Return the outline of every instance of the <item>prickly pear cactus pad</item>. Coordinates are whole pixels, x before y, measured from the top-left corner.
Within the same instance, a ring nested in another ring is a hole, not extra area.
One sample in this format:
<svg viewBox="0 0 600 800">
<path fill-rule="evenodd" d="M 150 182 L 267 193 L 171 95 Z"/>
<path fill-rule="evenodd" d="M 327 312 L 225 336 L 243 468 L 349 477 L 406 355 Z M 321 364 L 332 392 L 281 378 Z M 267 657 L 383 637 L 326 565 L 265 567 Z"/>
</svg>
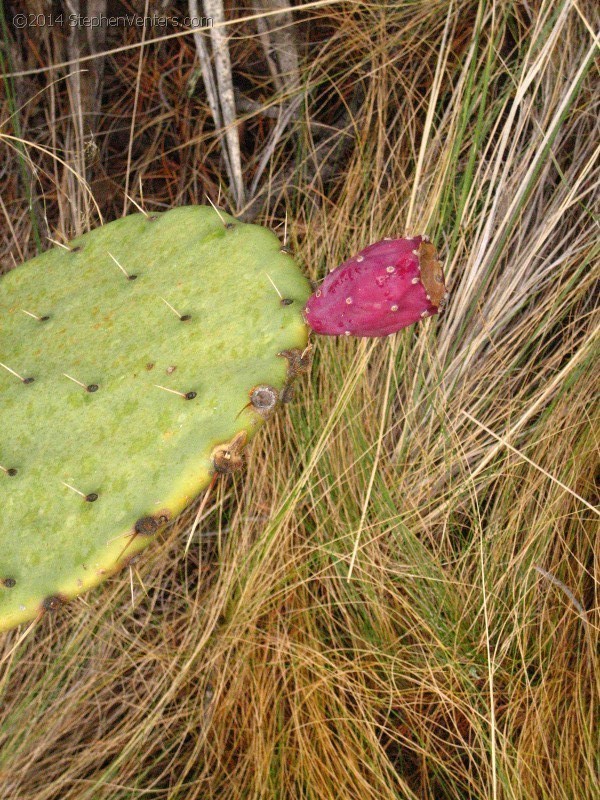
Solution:
<svg viewBox="0 0 600 800">
<path fill-rule="evenodd" d="M 19 266 L 0 279 L 0 630 L 7 629 L 64 603 L 119 570 L 207 486 L 215 472 L 227 471 L 239 462 L 244 445 L 282 399 L 308 338 L 302 311 L 309 293 L 308 283 L 273 233 L 256 225 L 243 224 L 208 207 L 192 206 L 150 215 L 137 214 L 117 220 Z"/>
</svg>

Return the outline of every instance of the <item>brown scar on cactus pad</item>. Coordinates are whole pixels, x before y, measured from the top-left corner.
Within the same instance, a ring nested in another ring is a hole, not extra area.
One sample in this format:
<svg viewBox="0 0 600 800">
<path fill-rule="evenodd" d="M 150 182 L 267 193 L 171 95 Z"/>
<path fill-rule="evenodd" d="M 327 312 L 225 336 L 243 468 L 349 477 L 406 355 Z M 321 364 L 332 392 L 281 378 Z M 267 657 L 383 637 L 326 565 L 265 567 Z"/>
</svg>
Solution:
<svg viewBox="0 0 600 800">
<path fill-rule="evenodd" d="M 244 464 L 243 455 L 243 450 L 246 445 L 248 440 L 248 436 L 246 431 L 241 431 L 229 442 L 219 446 L 212 452 L 212 460 L 214 471 L 220 474 L 229 474 L 242 468 Z"/>
<path fill-rule="evenodd" d="M 41 608 L 42 612 L 53 612 L 55 611 L 68 602 L 68 598 L 60 595 L 52 595 L 47 597 L 42 601 Z"/>
<path fill-rule="evenodd" d="M 171 517 L 170 511 L 168 509 L 154 516 L 148 516 L 142 517 L 135 522 L 133 529 L 128 535 L 130 540 L 121 551 L 116 561 L 119 569 L 122 567 L 121 560 L 123 555 L 128 549 L 130 545 L 136 537 L 140 536 L 145 537 L 153 537 L 159 530 L 165 526 Z M 131 563 L 133 557 L 127 558 L 127 563 Z"/>
<path fill-rule="evenodd" d="M 55 247 L 0 277 L 0 559 L 0 632 L 37 617 L 45 606 L 56 608 L 107 579 L 158 538 L 162 527 L 191 504 L 213 481 L 243 465 L 243 448 L 270 415 L 268 398 L 256 394 L 251 413 L 239 414 L 257 387 L 270 387 L 278 398 L 288 381 L 289 364 L 277 353 L 292 352 L 293 373 L 302 371 L 309 334 L 301 312 L 311 291 L 307 280 L 274 233 L 257 225 L 244 224 L 207 206 L 190 206 L 146 216 L 140 213 L 116 220 L 76 239 L 66 247 Z M 268 272 L 288 303 L 283 304 L 263 275 Z M 119 279 L 119 265 L 138 280 Z"/>
<path fill-rule="evenodd" d="M 154 536 L 160 528 L 165 526 L 171 516 L 168 511 L 155 516 L 148 516 L 138 519 L 135 524 L 133 534 L 135 535 L 148 536 Z"/>
<path fill-rule="evenodd" d="M 288 360 L 288 372 L 287 374 L 288 380 L 292 381 L 300 375 L 309 374 L 312 363 L 312 346 L 308 345 L 303 349 L 295 348 L 280 352 L 278 355 Z"/>
</svg>

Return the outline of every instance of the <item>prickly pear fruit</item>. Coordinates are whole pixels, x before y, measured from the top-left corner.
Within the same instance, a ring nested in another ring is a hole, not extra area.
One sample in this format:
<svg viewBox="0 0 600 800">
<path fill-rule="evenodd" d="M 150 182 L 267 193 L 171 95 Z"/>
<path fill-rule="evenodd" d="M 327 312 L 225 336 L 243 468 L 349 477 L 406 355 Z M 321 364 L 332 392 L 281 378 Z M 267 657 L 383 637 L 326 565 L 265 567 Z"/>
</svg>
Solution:
<svg viewBox="0 0 600 800">
<path fill-rule="evenodd" d="M 435 248 L 424 235 L 406 239 L 387 239 L 371 245 L 329 273 L 319 288 L 308 300 L 304 313 L 308 325 L 317 333 L 327 335 L 346 335 L 376 337 L 389 335 L 424 318 L 439 312 L 443 307 L 447 295 L 441 263 L 438 259 Z"/>
</svg>

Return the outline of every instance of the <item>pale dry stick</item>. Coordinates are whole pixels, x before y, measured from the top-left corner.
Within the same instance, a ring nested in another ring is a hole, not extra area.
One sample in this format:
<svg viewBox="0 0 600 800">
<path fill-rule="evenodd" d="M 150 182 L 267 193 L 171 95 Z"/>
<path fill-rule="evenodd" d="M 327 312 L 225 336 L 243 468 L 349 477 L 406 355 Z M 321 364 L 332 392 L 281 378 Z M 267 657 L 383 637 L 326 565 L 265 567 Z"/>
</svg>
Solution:
<svg viewBox="0 0 600 800">
<path fill-rule="evenodd" d="M 124 192 L 125 196 L 122 217 L 126 216 L 128 205 L 127 205 L 132 155 L 133 144 L 137 110 L 139 98 L 144 52 L 144 46 L 146 42 L 146 36 L 147 26 L 143 25 L 137 72 L 132 115 L 131 121 L 127 155 L 126 176 L 126 180 Z M 148 19 L 149 0 L 145 0 L 144 11 L 144 19 Z"/>
<path fill-rule="evenodd" d="M 363 504 L 361 515 L 348 570 L 347 581 L 351 579 L 359 547 L 360 539 L 363 530 L 367 512 L 370 501 L 375 478 L 380 459 L 385 427 L 388 415 L 388 404 L 390 391 L 391 379 L 395 362 L 395 351 L 393 339 L 390 339 L 390 350 L 386 380 L 383 396 L 381 418 L 376 450 L 371 473 Z"/>
<path fill-rule="evenodd" d="M 266 118 L 275 120 L 279 118 L 280 110 L 280 104 L 274 99 L 268 100 L 263 103 L 253 100 L 244 95 L 236 88 L 234 88 L 236 103 L 236 108 L 241 112 L 252 115 L 258 115 Z"/>
<path fill-rule="evenodd" d="M 242 173 L 240 144 L 236 116 L 235 99 L 233 89 L 232 71 L 227 36 L 227 32 L 220 27 L 210 27 L 210 35 L 212 42 L 219 99 L 223 118 L 225 137 L 229 153 L 230 162 L 232 171 L 233 189 L 236 206 L 239 210 L 243 206 L 245 193 Z M 207 16 L 213 19 L 216 24 L 225 22 L 225 14 L 223 0 L 204 0 L 204 6 Z"/>
<path fill-rule="evenodd" d="M 227 172 L 236 207 L 239 211 L 244 201 L 244 189 L 241 165 L 241 156 L 239 138 L 237 127 L 231 65 L 226 31 L 222 30 L 225 24 L 225 15 L 222 0 L 204 0 L 204 10 L 213 23 L 209 30 L 214 60 L 214 74 L 207 46 L 200 32 L 194 27 L 194 38 L 208 100 L 218 133 L 224 136 L 222 148 Z M 197 0 L 189 0 L 190 16 L 198 20 L 200 15 Z"/>
<path fill-rule="evenodd" d="M 253 0 L 253 7 L 259 16 L 255 21 L 267 64 L 278 93 L 290 93 L 296 90 L 300 82 L 299 71 L 299 60 L 296 44 L 291 29 L 294 24 L 289 0 Z M 282 19 L 271 20 L 262 15 L 270 7 L 282 11 Z"/>
<path fill-rule="evenodd" d="M 195 25 L 192 29 L 195 43 L 208 102 L 214 121 L 216 130 L 223 129 L 223 121 L 221 111 L 218 100 L 218 94 L 213 75 L 210 55 L 201 31 L 206 29 Z M 222 152 L 225 164 L 225 168 L 231 184 L 232 182 L 232 170 L 229 155 L 229 150 L 225 147 L 221 147 Z M 197 20 L 200 18 L 197 0 L 189 0 L 189 9 L 191 18 Z"/>
<path fill-rule="evenodd" d="M 269 29 L 261 15 L 256 20 L 256 24 L 258 35 L 262 45 L 265 59 L 270 73 L 275 84 L 276 90 L 282 94 L 285 89 L 280 72 L 279 66 L 273 56 L 273 49 L 269 37 Z M 260 0 L 253 0 L 253 7 L 257 13 L 262 13 L 261 3 Z"/>
<path fill-rule="evenodd" d="M 90 71 L 78 69 L 73 71 L 67 83 L 70 106 L 70 118 L 73 126 L 68 126 L 65 135 L 65 149 L 72 152 L 72 159 L 78 170 L 85 175 L 85 159 L 83 154 L 84 128 L 83 118 L 84 112 L 89 110 L 85 101 L 82 89 L 82 76 L 87 75 Z M 74 24 L 70 28 L 66 43 L 67 55 L 78 65 L 80 50 L 80 38 L 82 31 L 82 25 Z M 66 180 L 66 190 L 69 200 L 76 209 L 80 207 L 80 198 L 78 194 L 80 187 L 75 186 L 73 192 L 70 185 L 72 176 L 67 173 Z M 70 19 L 78 19 L 81 11 L 80 3 L 76 0 L 65 0 L 65 5 Z M 84 217 L 88 217 L 87 198 L 84 198 Z M 79 232 L 80 222 L 76 217 L 75 223 L 76 231 Z M 90 34 L 96 29 L 90 28 Z M 75 141 L 70 140 L 72 134 Z"/>
<path fill-rule="evenodd" d="M 526 456 L 516 448 L 509 444 L 506 440 L 499 436 L 493 431 L 466 411 L 462 409 L 462 414 L 475 423 L 508 449 L 516 454 L 539 471 L 546 477 L 555 483 L 581 502 L 589 509 L 600 517 L 600 510 L 596 508 L 565 484 Z"/>
<path fill-rule="evenodd" d="M 254 9 L 261 14 L 255 21 L 266 61 L 280 99 L 276 109 L 261 109 L 259 103 L 257 108 L 247 110 L 270 114 L 274 112 L 274 116 L 278 121 L 265 151 L 272 155 L 287 125 L 292 132 L 298 115 L 298 105 L 293 97 L 300 89 L 299 61 L 297 47 L 292 31 L 294 23 L 289 0 L 253 0 Z M 264 154 L 262 160 L 263 166 L 257 170 L 252 182 L 251 201 L 257 200 L 257 186 L 270 156 L 265 159 Z M 270 8 L 283 10 L 282 18 L 273 19 L 261 15 Z M 254 215 L 250 202 L 245 210 L 247 214 Z M 293 113 L 285 113 L 288 102 Z M 279 124 L 285 119 L 284 129 Z"/>
</svg>

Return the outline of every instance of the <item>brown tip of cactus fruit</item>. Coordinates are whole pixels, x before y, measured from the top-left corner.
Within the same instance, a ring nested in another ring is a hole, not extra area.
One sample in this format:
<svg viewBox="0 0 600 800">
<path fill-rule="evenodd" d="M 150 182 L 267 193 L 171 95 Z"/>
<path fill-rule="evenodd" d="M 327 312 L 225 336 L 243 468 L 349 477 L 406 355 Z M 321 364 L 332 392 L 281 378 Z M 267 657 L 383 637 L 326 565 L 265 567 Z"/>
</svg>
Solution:
<svg viewBox="0 0 600 800">
<path fill-rule="evenodd" d="M 435 246 L 423 238 L 417 252 L 418 256 L 421 273 L 421 281 L 432 304 L 437 307 L 443 307 L 447 294 L 441 260 L 440 262 Z"/>
</svg>

